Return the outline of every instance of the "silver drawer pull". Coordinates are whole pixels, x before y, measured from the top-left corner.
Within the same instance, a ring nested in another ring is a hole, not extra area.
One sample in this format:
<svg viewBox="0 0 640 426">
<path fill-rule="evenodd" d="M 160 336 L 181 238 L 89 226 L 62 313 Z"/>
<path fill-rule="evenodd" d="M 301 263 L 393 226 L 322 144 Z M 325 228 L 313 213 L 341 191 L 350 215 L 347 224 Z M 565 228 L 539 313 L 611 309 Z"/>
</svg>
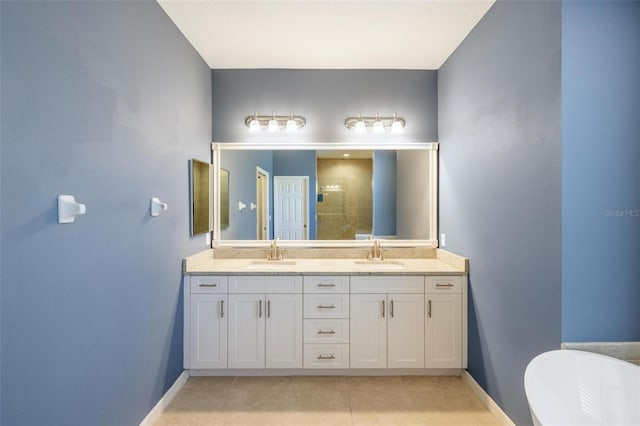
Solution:
<svg viewBox="0 0 640 426">
<path fill-rule="evenodd" d="M 317 334 L 322 335 L 333 335 L 337 333 L 333 330 L 328 331 L 320 330 L 317 333 Z"/>
<path fill-rule="evenodd" d="M 450 288 L 454 286 L 452 283 L 444 284 L 437 283 L 436 286 L 436 288 Z"/>
<path fill-rule="evenodd" d="M 203 283 L 199 284 L 199 287 L 216 287 L 218 286 L 217 282 L 216 284 L 206 284 Z"/>
<path fill-rule="evenodd" d="M 318 305 L 317 309 L 335 309 L 335 305 Z"/>
<path fill-rule="evenodd" d="M 316 358 L 319 360 L 335 360 L 335 356 L 332 354 L 329 356 L 320 355 Z"/>
<path fill-rule="evenodd" d="M 224 300 L 221 300 L 221 318 L 224 318 Z"/>
<path fill-rule="evenodd" d="M 318 286 L 317 287 L 331 288 L 336 287 L 336 285 L 332 283 L 324 284 L 326 283 L 320 283 L 316 285 Z"/>
</svg>

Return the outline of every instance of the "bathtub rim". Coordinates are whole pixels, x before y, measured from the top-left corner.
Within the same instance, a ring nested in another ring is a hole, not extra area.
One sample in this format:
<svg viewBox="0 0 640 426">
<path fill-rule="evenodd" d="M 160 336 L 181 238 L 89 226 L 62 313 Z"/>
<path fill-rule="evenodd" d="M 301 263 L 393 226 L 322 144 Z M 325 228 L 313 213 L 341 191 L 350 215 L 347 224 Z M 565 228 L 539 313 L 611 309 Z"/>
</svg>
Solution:
<svg viewBox="0 0 640 426">
<path fill-rule="evenodd" d="M 582 350 L 564 349 L 557 349 L 541 353 L 534 357 L 528 364 L 525 370 L 524 379 L 524 387 L 527 400 L 534 425 L 542 425 L 543 423 L 540 419 L 540 408 L 546 404 L 540 400 L 540 395 L 534 395 L 533 372 L 538 364 L 548 358 L 557 357 L 560 353 L 562 357 L 573 357 L 587 359 L 602 359 L 611 364 L 619 366 L 623 372 L 627 372 L 637 375 L 640 381 L 640 366 L 624 360 L 601 354 Z M 640 386 L 637 393 L 640 397 Z M 545 412 L 543 420 L 547 417 Z"/>
</svg>

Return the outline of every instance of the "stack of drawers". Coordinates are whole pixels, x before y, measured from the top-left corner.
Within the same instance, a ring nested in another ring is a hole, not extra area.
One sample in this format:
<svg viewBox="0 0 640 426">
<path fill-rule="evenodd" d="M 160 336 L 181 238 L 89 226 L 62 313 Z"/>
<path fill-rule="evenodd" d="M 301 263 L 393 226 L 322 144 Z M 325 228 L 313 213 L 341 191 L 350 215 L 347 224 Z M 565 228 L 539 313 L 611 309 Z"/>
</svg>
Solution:
<svg viewBox="0 0 640 426">
<path fill-rule="evenodd" d="M 303 329 L 304 343 L 304 368 L 349 368 L 349 276 L 305 276 L 303 285 L 304 299 L 304 325 Z"/>
</svg>

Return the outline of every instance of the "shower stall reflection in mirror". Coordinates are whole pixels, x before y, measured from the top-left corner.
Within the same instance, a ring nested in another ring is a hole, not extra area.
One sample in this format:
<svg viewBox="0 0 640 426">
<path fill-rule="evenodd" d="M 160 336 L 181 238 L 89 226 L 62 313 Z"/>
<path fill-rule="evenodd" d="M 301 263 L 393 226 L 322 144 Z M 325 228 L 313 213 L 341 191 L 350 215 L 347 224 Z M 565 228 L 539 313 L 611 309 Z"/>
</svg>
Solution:
<svg viewBox="0 0 640 426">
<path fill-rule="evenodd" d="M 412 239 L 390 239 L 383 242 L 386 247 L 438 247 L 437 211 L 438 189 L 438 142 L 367 143 L 273 143 L 213 142 L 211 146 L 214 172 L 213 193 L 214 212 L 220 212 L 220 181 L 221 157 L 223 151 L 234 151 L 317 150 L 377 150 L 412 151 L 428 151 L 428 186 L 419 186 L 428 207 L 428 238 Z M 270 185 L 272 178 L 267 171 L 256 166 L 256 199 L 264 202 L 257 201 L 255 207 L 257 211 L 256 226 L 257 236 L 256 240 L 240 240 L 222 239 L 219 214 L 214 219 L 212 247 L 234 247 L 259 248 L 268 247 L 270 240 L 277 237 L 274 231 L 275 214 L 272 219 L 269 203 L 272 190 L 275 198 L 275 188 Z M 291 239 L 283 238 L 278 244 L 284 247 L 368 247 L 372 242 L 365 240 L 347 240 Z M 306 229 L 308 239 L 308 225 Z M 263 179 L 267 182 L 265 186 Z"/>
</svg>

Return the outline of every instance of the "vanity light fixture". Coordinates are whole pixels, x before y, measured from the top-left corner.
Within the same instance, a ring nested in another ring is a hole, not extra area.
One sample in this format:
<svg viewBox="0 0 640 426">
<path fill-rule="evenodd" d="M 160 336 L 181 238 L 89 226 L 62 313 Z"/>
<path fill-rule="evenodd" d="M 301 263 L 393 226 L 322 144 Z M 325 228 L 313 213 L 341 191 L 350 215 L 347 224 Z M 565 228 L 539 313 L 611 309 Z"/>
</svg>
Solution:
<svg viewBox="0 0 640 426">
<path fill-rule="evenodd" d="M 392 116 L 380 116 L 377 112 L 375 116 L 367 116 L 363 117 L 360 113 L 357 117 L 348 117 L 345 121 L 345 126 L 355 134 L 362 135 L 368 133 L 368 129 L 371 128 L 371 133 L 375 135 L 385 134 L 389 128 L 389 133 L 394 135 L 403 133 L 406 122 L 402 117 L 398 117 L 396 113 Z"/>
<path fill-rule="evenodd" d="M 245 124 L 248 128 L 250 134 L 261 133 L 264 128 L 268 134 L 279 133 L 282 129 L 287 133 L 297 133 L 299 129 L 303 128 L 306 124 L 306 120 L 304 117 L 292 114 L 283 116 L 273 113 L 270 115 L 260 115 L 257 112 L 253 115 L 247 116 L 245 119 Z"/>
</svg>

